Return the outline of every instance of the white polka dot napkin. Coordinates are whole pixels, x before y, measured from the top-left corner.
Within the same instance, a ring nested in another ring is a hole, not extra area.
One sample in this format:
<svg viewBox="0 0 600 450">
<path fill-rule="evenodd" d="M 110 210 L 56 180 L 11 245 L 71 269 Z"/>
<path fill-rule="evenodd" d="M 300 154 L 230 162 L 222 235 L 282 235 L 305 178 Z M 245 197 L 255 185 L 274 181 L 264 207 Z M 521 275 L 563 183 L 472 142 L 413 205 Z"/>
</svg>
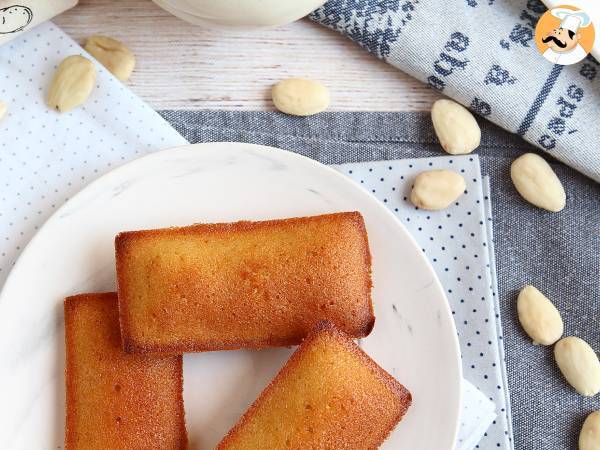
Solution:
<svg viewBox="0 0 600 450">
<path fill-rule="evenodd" d="M 512 449 L 512 434 L 504 356 L 493 256 L 491 215 L 488 180 L 482 177 L 478 157 L 474 155 L 343 164 L 335 167 L 364 187 L 386 205 L 408 229 L 431 262 L 446 292 L 455 320 L 461 346 L 465 382 L 463 384 L 463 408 L 457 449 L 488 448 Z M 409 198 L 413 180 L 420 171 L 446 168 L 459 173 L 465 178 L 467 187 L 464 194 L 447 209 L 440 211 L 419 210 L 411 204 Z"/>
<path fill-rule="evenodd" d="M 185 140 L 156 113 L 99 65 L 97 84 L 89 100 L 80 108 L 60 116 L 45 106 L 46 90 L 57 65 L 66 55 L 86 53 L 52 23 L 46 23 L 0 48 L 0 98 L 8 103 L 8 114 L 0 124 L 0 288 L 21 251 L 44 221 L 60 206 L 88 183 L 123 163 L 157 150 L 187 144 Z M 425 251 L 445 287 L 454 313 L 461 342 L 466 380 L 463 385 L 464 399 L 458 449 L 487 448 L 508 448 L 509 426 L 508 401 L 495 293 L 491 246 L 490 214 L 476 157 L 455 157 L 341 165 L 337 168 L 372 192 L 398 215 Z M 418 171 L 431 168 L 448 168 L 461 172 L 467 180 L 468 192 L 446 211 L 431 213 L 414 209 L 407 200 L 411 182 Z"/>
<path fill-rule="evenodd" d="M 0 99 L 8 104 L 7 116 L 0 122 L 0 287 L 4 281 L 17 256 L 42 223 L 70 197 L 91 181 L 121 164 L 151 151 L 187 144 L 185 140 L 153 110 L 98 64 L 97 84 L 87 102 L 71 112 L 60 115 L 46 106 L 45 101 L 48 88 L 57 66 L 65 57 L 75 54 L 85 55 L 85 51 L 56 26 L 48 22 L 0 47 Z"/>
</svg>

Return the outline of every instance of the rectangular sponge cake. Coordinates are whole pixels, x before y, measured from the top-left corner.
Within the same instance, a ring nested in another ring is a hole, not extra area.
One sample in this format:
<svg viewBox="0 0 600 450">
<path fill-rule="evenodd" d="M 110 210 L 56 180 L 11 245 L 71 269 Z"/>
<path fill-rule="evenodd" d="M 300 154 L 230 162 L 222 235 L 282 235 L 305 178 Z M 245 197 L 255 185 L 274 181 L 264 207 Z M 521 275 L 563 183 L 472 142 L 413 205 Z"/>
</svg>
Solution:
<svg viewBox="0 0 600 450">
<path fill-rule="evenodd" d="M 292 345 L 299 344 L 317 322 L 327 319 L 351 336 L 362 337 L 369 334 L 375 322 L 371 300 L 371 259 L 363 217 L 357 211 L 317 216 L 258 222 L 244 222 L 213 224 L 199 224 L 187 227 L 120 233 L 116 238 L 116 262 L 122 336 L 126 351 L 180 353 L 185 352 Z"/>
<path fill-rule="evenodd" d="M 67 298 L 64 305 L 66 342 L 66 428 L 65 445 L 67 450 L 85 449 L 90 450 L 146 449 L 175 450 L 187 448 L 182 391 L 182 356 L 142 355 L 129 355 L 122 350 L 119 327 L 117 298 L 115 293 L 85 294 Z"/>
<path fill-rule="evenodd" d="M 293 355 L 280 372 L 217 447 L 218 450 L 308 449 L 346 449 L 350 450 L 375 449 L 382 443 L 405 414 L 411 403 L 411 394 L 397 381 L 374 362 L 352 341 L 328 322 L 319 324 Z"/>
</svg>

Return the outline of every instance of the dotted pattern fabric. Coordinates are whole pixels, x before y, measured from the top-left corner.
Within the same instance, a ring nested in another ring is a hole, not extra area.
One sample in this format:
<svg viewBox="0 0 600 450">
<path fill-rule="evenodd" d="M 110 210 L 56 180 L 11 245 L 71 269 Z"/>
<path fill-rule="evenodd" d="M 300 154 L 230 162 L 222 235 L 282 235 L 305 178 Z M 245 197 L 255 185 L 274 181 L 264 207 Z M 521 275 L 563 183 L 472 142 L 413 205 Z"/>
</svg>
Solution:
<svg viewBox="0 0 600 450">
<path fill-rule="evenodd" d="M 492 223 L 489 202 L 489 183 L 482 178 L 478 156 L 474 155 L 343 164 L 335 167 L 341 172 L 349 176 L 378 198 L 399 218 L 419 244 L 435 270 L 445 290 L 452 309 L 460 341 L 465 379 L 472 383 L 495 405 L 497 417 L 487 414 L 487 409 L 476 401 L 463 406 L 462 425 L 457 448 L 512 449 L 512 434 L 502 334 L 500 323 L 495 274 L 493 270 Z M 462 174 L 467 186 L 464 194 L 447 209 L 439 211 L 420 210 L 411 204 L 409 199 L 413 181 L 420 171 L 446 169 Z M 473 424 L 482 426 L 478 430 L 483 436 L 478 444 L 473 447 L 480 439 L 473 440 Z"/>
<path fill-rule="evenodd" d="M 7 116 L 0 122 L 0 287 L 4 282 L 9 271 L 20 252 L 42 223 L 68 199 L 91 181 L 125 162 L 156 150 L 187 144 L 186 140 L 174 130 L 153 110 L 130 91 L 99 64 L 96 85 L 89 99 L 80 107 L 68 113 L 60 114 L 48 108 L 45 103 L 48 88 L 57 66 L 67 55 L 80 54 L 94 60 L 89 55 L 57 27 L 48 22 L 0 47 L 0 98 L 8 104 Z"/>
</svg>

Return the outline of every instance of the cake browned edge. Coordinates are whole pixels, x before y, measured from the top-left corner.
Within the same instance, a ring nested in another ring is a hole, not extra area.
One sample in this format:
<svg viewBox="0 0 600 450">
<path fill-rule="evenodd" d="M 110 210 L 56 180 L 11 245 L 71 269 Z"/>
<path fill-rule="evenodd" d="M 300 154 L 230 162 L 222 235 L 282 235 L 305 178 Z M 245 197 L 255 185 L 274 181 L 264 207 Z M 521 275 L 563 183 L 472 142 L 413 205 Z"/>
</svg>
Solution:
<svg viewBox="0 0 600 450">
<path fill-rule="evenodd" d="M 388 437 L 404 416 L 412 402 L 412 395 L 406 388 L 391 375 L 382 368 L 371 358 L 353 341 L 346 334 L 339 330 L 330 321 L 320 321 L 293 354 L 280 371 L 227 434 L 217 446 L 215 450 L 225 450 L 228 444 L 245 424 L 253 418 L 264 399 L 279 383 L 281 379 L 286 377 L 289 371 L 296 366 L 312 342 L 323 333 L 328 334 L 340 342 L 363 362 L 371 368 L 380 380 L 384 382 L 399 399 L 402 405 L 391 427 L 383 432 L 381 439 L 372 449 L 377 449 Z"/>
<path fill-rule="evenodd" d="M 63 311 L 64 311 L 65 339 L 65 370 L 64 368 L 65 379 L 65 449 L 68 450 L 74 445 L 70 441 L 70 432 L 73 428 L 73 415 L 76 410 L 74 403 L 69 401 L 70 394 L 74 393 L 74 383 L 68 373 L 73 370 L 68 350 L 71 336 L 67 333 L 67 322 L 66 318 L 68 310 L 74 311 L 76 307 L 76 303 L 91 297 L 101 297 L 107 299 L 113 300 L 118 304 L 116 292 L 101 292 L 99 293 L 84 293 L 65 297 Z M 188 450 L 189 443 L 185 423 L 185 413 L 183 397 L 183 359 L 181 355 L 172 355 L 177 358 L 178 385 L 178 402 L 182 419 L 180 425 L 179 433 L 181 438 L 181 446 L 179 450 Z"/>
<path fill-rule="evenodd" d="M 176 344 L 144 344 L 139 342 L 131 336 L 129 319 L 125 313 L 127 299 L 122 295 L 126 282 L 120 269 L 121 261 L 120 257 L 126 250 L 127 242 L 132 238 L 161 236 L 161 234 L 177 232 L 181 234 L 194 233 L 200 229 L 204 232 L 230 230 L 252 230 L 282 222 L 302 222 L 315 217 L 324 217 L 345 216 L 351 219 L 359 229 L 364 239 L 364 262 L 367 273 L 363 294 L 366 298 L 368 310 L 365 314 L 368 318 L 358 332 L 351 336 L 355 338 L 364 338 L 370 334 L 375 324 L 375 319 L 371 293 L 372 289 L 372 271 L 371 256 L 368 235 L 362 214 L 357 211 L 351 211 L 319 215 L 260 221 L 242 221 L 227 223 L 193 224 L 189 226 L 133 231 L 126 231 L 118 233 L 115 238 L 115 253 L 118 297 L 119 301 L 119 318 L 123 348 L 127 353 L 152 353 L 179 354 L 189 352 L 247 349 L 257 349 L 298 345 L 305 336 L 295 339 L 269 339 L 257 341 L 241 340 L 237 342 L 227 342 L 217 341 L 204 345 L 200 345 L 194 341 L 181 341 Z"/>
</svg>

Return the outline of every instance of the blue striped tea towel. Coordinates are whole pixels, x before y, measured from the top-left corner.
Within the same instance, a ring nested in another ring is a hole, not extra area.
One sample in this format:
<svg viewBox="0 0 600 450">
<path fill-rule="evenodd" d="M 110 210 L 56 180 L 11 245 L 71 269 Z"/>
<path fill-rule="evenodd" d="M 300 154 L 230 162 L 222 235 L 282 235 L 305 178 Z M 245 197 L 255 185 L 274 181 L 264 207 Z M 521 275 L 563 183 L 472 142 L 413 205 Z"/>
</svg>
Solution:
<svg viewBox="0 0 600 450">
<path fill-rule="evenodd" d="M 538 19 L 547 9 L 540 0 L 331 0 L 311 14 L 312 19 L 347 36 L 376 56 L 438 90 L 503 128 L 519 135 L 556 158 L 600 183 L 600 129 L 597 124 L 600 113 L 600 64 L 591 56 L 572 66 L 554 65 L 541 56 L 534 41 L 535 27 Z"/>
</svg>

